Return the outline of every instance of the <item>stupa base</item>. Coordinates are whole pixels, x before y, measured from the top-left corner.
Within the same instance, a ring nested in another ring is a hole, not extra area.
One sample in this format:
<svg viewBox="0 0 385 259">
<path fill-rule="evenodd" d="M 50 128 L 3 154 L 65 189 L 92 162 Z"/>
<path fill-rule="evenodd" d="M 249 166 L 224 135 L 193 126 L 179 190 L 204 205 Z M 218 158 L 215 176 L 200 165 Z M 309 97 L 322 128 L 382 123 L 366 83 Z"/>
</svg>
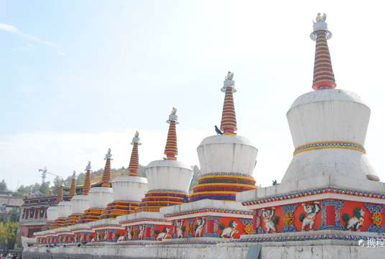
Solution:
<svg viewBox="0 0 385 259">
<path fill-rule="evenodd" d="M 379 234 L 385 234 L 385 220 L 383 219 L 385 211 L 385 192 L 379 188 L 383 183 L 367 181 L 367 182 L 356 183 L 348 179 L 343 183 L 341 176 L 321 176 L 312 182 L 313 188 L 306 188 L 300 184 L 286 183 L 253 191 L 238 194 L 237 198 L 244 205 L 253 210 L 253 233 L 257 236 L 253 236 L 256 242 L 262 238 L 267 240 L 271 237 L 265 235 L 271 234 L 278 235 L 272 238 L 278 241 L 291 241 L 290 238 L 301 240 L 335 239 L 358 242 L 358 240 L 366 240 Z M 326 237 L 323 231 L 332 231 Z M 326 185 L 331 183 L 340 183 L 334 186 Z M 355 188 L 350 186 L 360 186 Z"/>
<path fill-rule="evenodd" d="M 81 217 L 81 223 L 85 223 L 92 222 L 99 219 L 102 214 L 103 214 L 104 210 L 105 209 L 93 208 L 91 209 L 87 209 Z"/>
<path fill-rule="evenodd" d="M 169 190 L 151 190 L 145 194 L 145 197 L 140 204 L 139 212 L 140 211 L 155 212 L 159 212 L 160 208 L 170 206 L 179 205 L 188 202 L 188 193 L 183 192 L 179 191 Z"/>
<path fill-rule="evenodd" d="M 138 210 L 139 206 L 139 202 L 127 201 L 115 201 L 107 205 L 107 207 L 101 216 L 101 218 L 116 218 L 117 216 L 121 216 L 129 214 L 134 212 Z"/>
<path fill-rule="evenodd" d="M 67 218 L 60 218 L 56 219 L 52 225 L 53 229 L 59 228 L 65 226 L 67 221 Z"/>
<path fill-rule="evenodd" d="M 189 201 L 197 201 L 205 199 L 209 199 L 227 201 L 236 201 L 236 193 L 258 189 L 255 185 L 255 181 L 252 176 L 247 175 L 243 174 L 233 173 L 211 173 L 209 174 L 205 174 L 199 177 L 197 186 L 196 184 L 193 189 L 194 191 Z"/>
<path fill-rule="evenodd" d="M 104 219 L 96 221 L 90 224 L 92 224 L 92 230 L 95 232 L 94 237 L 91 242 L 93 243 L 98 242 L 96 243 L 103 242 L 117 242 L 117 240 L 121 237 L 119 236 L 124 236 L 124 232 L 125 228 L 123 226 L 119 225 L 117 221 L 114 219 Z"/>
<path fill-rule="evenodd" d="M 117 242 L 128 242 L 151 241 L 162 241 L 171 238 L 172 234 L 172 225 L 170 221 L 164 218 L 162 213 L 157 212 L 137 212 L 139 213 L 130 214 L 125 216 L 121 216 L 116 219 L 119 223 L 121 225 L 125 227 L 125 234 L 123 238 Z"/>
<path fill-rule="evenodd" d="M 206 199 L 177 206 L 161 208 L 161 212 L 165 218 L 171 221 L 174 229 L 172 237 L 174 239 L 181 239 L 190 238 L 194 239 L 199 238 L 206 238 L 210 239 L 215 238 L 223 240 L 237 239 L 244 234 L 253 234 L 253 215 L 251 210 L 246 209 L 241 203 L 232 201 L 224 201 L 210 200 Z"/>
<path fill-rule="evenodd" d="M 82 216 L 82 214 L 71 214 L 67 219 L 65 226 L 66 224 L 66 226 L 70 226 L 80 223 Z"/>
</svg>

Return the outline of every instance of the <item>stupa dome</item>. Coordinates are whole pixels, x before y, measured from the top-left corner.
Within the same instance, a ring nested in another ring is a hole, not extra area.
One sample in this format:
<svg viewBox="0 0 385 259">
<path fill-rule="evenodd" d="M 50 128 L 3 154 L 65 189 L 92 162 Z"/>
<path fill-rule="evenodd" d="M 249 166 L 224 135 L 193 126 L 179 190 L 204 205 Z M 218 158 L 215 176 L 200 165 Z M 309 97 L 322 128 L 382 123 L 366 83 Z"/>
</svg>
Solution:
<svg viewBox="0 0 385 259">
<path fill-rule="evenodd" d="M 58 217 L 58 210 L 57 206 L 50 206 L 49 208 L 48 206 L 47 213 L 47 221 L 55 221 Z"/>
<path fill-rule="evenodd" d="M 198 147 L 197 150 L 202 174 L 217 173 L 239 173 L 247 175 L 252 175 L 256 163 L 256 159 L 258 150 L 251 142 L 248 138 L 237 135 L 218 135 L 205 138 Z"/>
</svg>

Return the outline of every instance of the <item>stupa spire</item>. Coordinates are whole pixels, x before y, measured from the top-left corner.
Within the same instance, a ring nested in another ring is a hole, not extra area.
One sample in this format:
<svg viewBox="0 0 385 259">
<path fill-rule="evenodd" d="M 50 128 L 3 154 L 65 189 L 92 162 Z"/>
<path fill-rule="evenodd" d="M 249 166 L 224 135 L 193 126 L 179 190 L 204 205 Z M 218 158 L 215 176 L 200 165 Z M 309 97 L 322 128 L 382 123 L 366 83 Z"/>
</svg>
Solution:
<svg viewBox="0 0 385 259">
<path fill-rule="evenodd" d="M 224 85 L 221 89 L 221 91 L 225 93 L 225 97 L 224 102 L 221 123 L 221 129 L 225 135 L 235 135 L 236 133 L 237 128 L 237 124 L 234 104 L 233 95 L 236 91 L 234 87 L 234 83 L 233 79 L 234 73 L 230 72 L 229 71 L 224 81 Z"/>
<path fill-rule="evenodd" d="M 69 192 L 69 200 L 73 199 L 72 198 L 76 193 L 76 172 L 74 171 L 72 176 L 70 189 Z"/>
<path fill-rule="evenodd" d="M 316 19 L 313 23 L 313 31 L 310 36 L 312 40 L 316 41 L 316 47 L 314 67 L 313 78 L 313 84 L 312 88 L 315 90 L 324 89 L 334 89 L 336 86 L 334 75 L 332 67 L 330 54 L 327 42 L 332 36 L 332 32 L 328 31 L 326 20 L 326 14 L 318 13 Z"/>
<path fill-rule="evenodd" d="M 63 202 L 63 187 L 62 183 L 59 187 L 58 192 L 57 201 L 59 204 L 62 200 Z"/>
<path fill-rule="evenodd" d="M 83 191 L 83 195 L 88 195 L 89 191 L 91 187 L 91 162 L 89 161 L 87 166 L 85 170 L 86 170 L 85 180 L 84 182 Z"/>
<path fill-rule="evenodd" d="M 178 153 L 177 148 L 177 141 L 176 128 L 176 124 L 178 124 L 176 112 L 177 112 L 177 108 L 173 108 L 171 113 L 169 116 L 169 120 L 166 122 L 170 124 L 169 125 L 168 135 L 165 149 L 164 154 L 167 156 L 163 159 L 170 160 L 174 160 L 178 159 L 176 157 Z"/>
<path fill-rule="evenodd" d="M 129 168 L 129 176 L 138 176 L 139 163 L 138 146 L 141 145 L 139 137 L 139 133 L 137 130 L 131 144 L 133 145 L 130 161 Z"/>
<path fill-rule="evenodd" d="M 104 172 L 102 178 L 102 187 L 111 187 L 111 162 L 112 158 L 111 149 L 109 148 L 105 158 L 106 162 Z"/>
</svg>

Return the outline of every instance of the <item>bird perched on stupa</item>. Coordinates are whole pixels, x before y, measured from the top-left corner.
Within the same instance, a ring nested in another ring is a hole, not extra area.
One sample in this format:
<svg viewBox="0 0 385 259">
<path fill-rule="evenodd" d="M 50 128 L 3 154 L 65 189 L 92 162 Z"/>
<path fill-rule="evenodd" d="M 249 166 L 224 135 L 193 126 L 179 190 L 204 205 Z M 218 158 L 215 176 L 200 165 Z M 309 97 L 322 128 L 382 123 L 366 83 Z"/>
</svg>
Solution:
<svg viewBox="0 0 385 259">
<path fill-rule="evenodd" d="M 223 135 L 223 133 L 215 124 L 215 130 L 218 136 L 219 135 Z"/>
</svg>

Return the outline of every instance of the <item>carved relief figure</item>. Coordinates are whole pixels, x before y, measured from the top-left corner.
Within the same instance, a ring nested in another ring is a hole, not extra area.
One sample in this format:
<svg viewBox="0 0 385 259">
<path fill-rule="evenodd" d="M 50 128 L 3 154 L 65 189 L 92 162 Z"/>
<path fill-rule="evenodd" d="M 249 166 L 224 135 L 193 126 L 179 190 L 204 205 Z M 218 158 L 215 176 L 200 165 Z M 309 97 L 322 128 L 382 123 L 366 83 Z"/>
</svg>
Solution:
<svg viewBox="0 0 385 259">
<path fill-rule="evenodd" d="M 178 220 L 180 221 L 176 221 L 175 224 L 175 230 L 177 238 L 183 238 L 184 229 L 183 222 L 182 220 Z"/>
<path fill-rule="evenodd" d="M 161 241 L 167 238 L 169 234 L 170 228 L 168 227 L 164 227 L 163 231 L 161 232 L 159 232 L 159 230 L 154 231 L 158 234 L 158 235 L 156 239 L 156 240 Z"/>
<path fill-rule="evenodd" d="M 121 242 L 125 241 L 125 236 L 122 235 L 121 237 L 120 235 L 118 239 L 117 242 Z"/>
<path fill-rule="evenodd" d="M 222 232 L 220 236 L 222 238 L 233 238 L 233 235 L 237 233 L 238 233 L 237 226 L 238 228 L 238 223 L 235 221 L 231 220 L 229 223 L 228 227 L 225 228 L 224 224 L 222 223 L 220 226 L 220 230 L 221 228 Z"/>
<path fill-rule="evenodd" d="M 320 210 L 320 207 L 319 202 L 315 202 L 312 204 L 307 204 L 303 203 L 302 205 L 305 212 L 306 213 L 302 213 L 299 218 L 302 223 L 302 225 L 301 230 L 304 231 L 307 225 L 308 227 L 309 225 L 309 230 L 313 230 L 314 223 L 316 215 Z"/>
<path fill-rule="evenodd" d="M 346 229 L 348 230 L 352 229 L 356 231 L 360 231 L 360 227 L 363 226 L 364 222 L 364 218 L 365 212 L 361 207 L 358 207 L 353 210 L 354 217 L 350 217 L 348 213 L 345 213 L 342 217 L 346 224 Z"/>
<path fill-rule="evenodd" d="M 143 240 L 144 239 L 144 235 L 145 229 L 144 225 L 140 225 L 139 228 L 138 240 Z"/>
<path fill-rule="evenodd" d="M 266 233 L 275 233 L 276 231 L 276 226 L 278 223 L 279 217 L 277 216 L 275 216 L 275 209 L 274 207 L 271 209 L 262 209 L 262 215 L 263 217 L 266 230 Z"/>
<path fill-rule="evenodd" d="M 195 237 L 202 237 L 203 233 L 202 234 L 203 228 L 206 222 L 205 218 L 197 218 L 197 224 L 195 226 Z"/>
<path fill-rule="evenodd" d="M 132 240 L 132 226 L 128 226 L 125 233 L 125 240 Z"/>
</svg>

